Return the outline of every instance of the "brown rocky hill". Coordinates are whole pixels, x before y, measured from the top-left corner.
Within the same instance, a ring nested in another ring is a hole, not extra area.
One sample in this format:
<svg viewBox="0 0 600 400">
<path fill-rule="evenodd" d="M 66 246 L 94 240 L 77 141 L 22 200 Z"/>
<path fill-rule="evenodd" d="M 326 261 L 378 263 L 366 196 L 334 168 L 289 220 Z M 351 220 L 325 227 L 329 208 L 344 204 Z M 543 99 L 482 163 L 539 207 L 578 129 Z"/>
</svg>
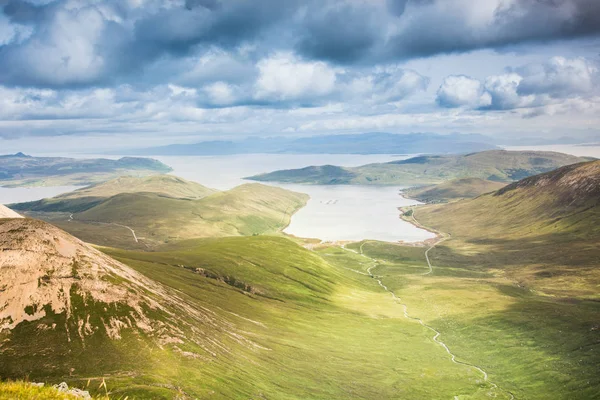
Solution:
<svg viewBox="0 0 600 400">
<path fill-rule="evenodd" d="M 0 219 L 0 377 L 15 379 L 60 376 L 82 373 L 94 374 L 100 371 L 141 370 L 153 351 L 160 349 L 163 355 L 170 354 L 197 359 L 208 359 L 223 353 L 233 341 L 246 346 L 253 346 L 232 325 L 207 308 L 192 306 L 172 289 L 157 283 L 50 224 L 38 220 L 22 219 Z"/>
<path fill-rule="evenodd" d="M 544 174 L 533 176 L 511 184 L 500 190 L 495 194 L 496 196 L 509 197 L 520 192 L 525 192 L 532 196 L 538 196 L 549 197 L 554 206 L 563 209 L 575 209 L 585 205 L 594 206 L 600 203 L 600 161 L 591 161 L 593 162 L 582 163 L 566 166 Z"/>
</svg>

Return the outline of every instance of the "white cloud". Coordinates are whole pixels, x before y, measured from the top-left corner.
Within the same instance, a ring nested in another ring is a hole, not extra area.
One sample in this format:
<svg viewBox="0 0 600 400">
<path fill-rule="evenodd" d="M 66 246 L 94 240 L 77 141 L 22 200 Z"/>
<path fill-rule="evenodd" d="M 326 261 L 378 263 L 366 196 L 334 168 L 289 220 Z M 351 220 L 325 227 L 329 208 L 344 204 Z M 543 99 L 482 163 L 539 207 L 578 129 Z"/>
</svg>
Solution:
<svg viewBox="0 0 600 400">
<path fill-rule="evenodd" d="M 203 88 L 204 92 L 207 94 L 211 104 L 221 106 L 234 104 L 237 99 L 235 92 L 236 88 L 230 85 L 225 82 L 220 81 L 208 85 Z"/>
<path fill-rule="evenodd" d="M 324 96 L 330 94 L 334 90 L 337 78 L 335 70 L 323 62 L 308 62 L 300 60 L 290 53 L 280 53 L 260 61 L 257 65 L 259 72 L 259 76 L 255 86 L 255 98 L 262 100 L 280 101 L 291 100 L 307 100 Z"/>
<path fill-rule="evenodd" d="M 522 81 L 519 85 L 519 92 L 523 94 L 547 94 L 553 97 L 567 97 L 575 95 L 589 93 L 598 88 L 598 66 L 586 59 L 581 57 L 570 59 L 563 57 L 554 57 L 544 63 L 528 65 L 517 70 L 523 77 Z"/>
<path fill-rule="evenodd" d="M 532 63 L 522 67 L 510 69 L 512 71 L 504 74 L 487 76 L 484 84 L 479 80 L 464 76 L 450 76 L 445 79 L 437 94 L 437 101 L 441 106 L 450 107 L 488 108 L 494 110 L 507 110 L 554 105 L 576 98 L 584 100 L 588 97 L 595 95 L 600 87 L 600 78 L 597 65 L 584 58 L 575 58 L 553 57 L 545 62 L 539 63 Z M 540 114 L 539 110 L 533 114 Z"/>
<path fill-rule="evenodd" d="M 462 75 L 452 75 L 445 79 L 437 92 L 437 103 L 444 107 L 460 107 L 465 106 L 473 108 L 485 107 L 490 105 L 492 100 L 490 94 L 486 92 L 483 84 L 478 80 Z"/>
<path fill-rule="evenodd" d="M 390 66 L 386 68 L 378 67 L 372 73 L 364 74 L 360 74 L 352 79 L 345 86 L 343 90 L 343 94 L 354 98 L 362 102 L 369 101 L 373 103 L 383 103 L 396 102 L 404 99 L 412 95 L 417 92 L 426 90 L 430 80 L 413 70 L 403 69 L 396 66 Z"/>
<path fill-rule="evenodd" d="M 497 75 L 488 77 L 485 82 L 485 90 L 491 95 L 491 107 L 495 109 L 512 109 L 532 104 L 534 100 L 534 96 L 523 96 L 519 95 L 518 90 L 519 86 L 523 79 L 521 76 L 515 73 L 508 73 L 510 74 Z"/>
</svg>

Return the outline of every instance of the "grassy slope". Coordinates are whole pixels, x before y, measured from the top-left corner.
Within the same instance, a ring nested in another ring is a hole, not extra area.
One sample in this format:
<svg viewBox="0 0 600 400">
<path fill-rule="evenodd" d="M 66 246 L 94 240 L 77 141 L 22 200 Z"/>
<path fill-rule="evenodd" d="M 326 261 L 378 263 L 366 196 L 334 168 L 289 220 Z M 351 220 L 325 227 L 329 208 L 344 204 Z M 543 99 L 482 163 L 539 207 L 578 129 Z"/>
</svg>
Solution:
<svg viewBox="0 0 600 400">
<path fill-rule="evenodd" d="M 403 191 L 403 195 L 427 203 L 443 203 L 468 198 L 473 198 L 499 189 L 506 186 L 504 183 L 491 181 L 478 178 L 465 178 L 448 181 L 437 185 L 433 185 L 422 187 L 415 187 Z"/>
<path fill-rule="evenodd" d="M 402 308 L 370 278 L 347 269 L 363 272 L 372 264 L 365 259 L 338 248 L 321 248 L 312 253 L 283 238 L 248 237 L 194 240 L 168 245 L 153 253 L 105 249 L 109 253 L 147 275 L 180 291 L 190 302 L 208 308 L 234 323 L 266 350 L 236 348 L 228 355 L 203 364 L 158 352 L 149 364 L 154 367 L 134 378 L 129 375 L 113 376 L 108 385 L 116 395 L 135 392 L 144 394 L 168 382 L 195 396 L 242 397 L 295 398 L 446 398 L 472 394 L 474 398 L 484 398 L 490 387 L 478 388 L 481 375 L 471 369 L 450 363 L 442 348 L 432 342 L 430 332 L 403 317 Z M 449 205 L 418 208 L 414 216 L 421 221 L 453 234 L 452 238 L 429 252 L 435 273 L 425 276 L 424 249 L 369 242 L 362 247 L 369 256 L 382 261 L 373 271 L 407 304 L 410 314 L 421 318 L 442 332 L 442 338 L 461 359 L 482 366 L 502 389 L 495 392 L 503 399 L 509 389 L 517 398 L 540 399 L 596 399 L 599 386 L 600 309 L 596 300 L 597 229 L 595 207 L 598 197 L 591 184 L 576 185 L 582 176 L 596 176 L 597 163 L 591 163 L 509 186 L 497 196 L 490 195 Z M 549 184 L 553 196 L 544 196 L 540 189 Z M 569 197 L 575 183 L 579 201 Z M 85 376 L 71 378 L 83 385 Z M 174 392 L 164 388 L 165 397 Z M 360 244 L 350 246 L 358 251 Z"/>
<path fill-rule="evenodd" d="M 63 212 L 74 213 L 84 211 L 97 205 L 110 198 L 119 194 L 152 193 L 161 196 L 182 199 L 200 199 L 218 191 L 172 175 L 155 175 L 145 177 L 123 176 L 111 180 L 63 194 L 55 197 L 36 201 L 11 205 L 12 208 L 26 211 L 45 212 Z"/>
<path fill-rule="evenodd" d="M 507 182 L 544 172 L 566 165 L 586 161 L 586 159 L 560 153 L 531 151 L 518 152 L 499 150 L 492 150 L 483 152 L 461 155 L 423 156 L 395 162 L 371 164 L 353 168 L 345 168 L 332 166 L 318 167 L 309 167 L 301 169 L 280 171 L 254 176 L 248 179 L 260 181 L 278 181 L 292 183 L 323 184 L 353 184 L 406 185 L 431 183 L 435 184 L 454 179 L 472 177 L 489 180 Z"/>
<path fill-rule="evenodd" d="M 362 398 L 442 398 L 457 393 L 482 398 L 490 387 L 479 383 L 480 377 L 476 372 L 451 363 L 443 349 L 434 343 L 425 328 L 403 318 L 402 309 L 369 277 L 350 271 L 347 267 L 363 270 L 367 267 L 362 258 L 338 248 L 327 248 L 320 250 L 321 257 L 283 238 L 267 237 L 234 238 L 193 240 L 166 246 L 157 253 L 134 252 L 105 249 L 108 253 L 154 279 L 175 287 L 203 306 L 232 317 L 255 341 L 268 350 L 258 350 L 251 354 L 241 354 L 234 350 L 228 363 L 215 362 L 195 367 L 199 376 L 218 377 L 218 385 L 209 387 L 220 397 L 255 397 L 301 399 Z M 213 383 L 197 381 L 198 385 L 205 386 Z"/>
<path fill-rule="evenodd" d="M 76 400 L 81 398 L 70 394 L 62 393 L 51 387 L 40 387 L 34 386 L 27 382 L 18 381 L 16 382 L 8 382 L 4 383 L 0 382 L 0 400 L 24 400 L 28 399 L 45 400 Z"/>
<path fill-rule="evenodd" d="M 177 290 L 178 296 L 196 309 L 203 310 L 219 324 L 199 324 L 200 333 L 212 350 L 214 343 L 224 344 L 214 355 L 190 344 L 166 344 L 159 348 L 133 335 L 123 335 L 122 339 L 113 341 L 114 349 L 88 338 L 84 347 L 75 334 L 71 342 L 54 335 L 61 330 L 40 332 L 38 321 L 21 324 L 2 349 L 2 369 L 27 368 L 26 372 L 33 380 L 54 383 L 65 380 L 73 387 L 89 387 L 95 393 L 104 376 L 111 397 L 172 398 L 177 393 L 183 398 L 252 398 L 321 399 L 344 398 L 413 399 L 450 397 L 455 394 L 482 398 L 493 388 L 480 382 L 482 376 L 471 369 L 451 363 L 443 348 L 433 342 L 430 333 L 418 324 L 405 319 L 399 306 L 370 278 L 347 269 L 365 270 L 368 266 L 361 257 L 338 248 L 323 248 L 316 254 L 284 238 L 262 236 L 213 239 L 197 239 L 169 245 L 154 253 L 104 249 L 109 254 L 155 280 Z M 76 310 L 94 316 L 107 310 L 77 303 Z M 230 331 L 239 333 L 249 341 L 223 341 Z M 4 378 L 22 378 L 25 371 L 2 372 Z M 55 366 L 64 364 L 76 367 L 71 373 Z"/>
<path fill-rule="evenodd" d="M 540 399 L 582 399 L 597 398 L 600 382 L 597 372 L 600 367 L 600 307 L 597 289 L 600 285 L 598 242 L 600 238 L 599 211 L 600 161 L 565 167 L 553 172 L 523 180 L 495 193 L 451 204 L 420 207 L 413 214 L 419 222 L 451 234 L 451 238 L 429 252 L 434 268 L 433 275 L 408 274 L 413 267 L 381 264 L 374 272 L 405 301 L 411 311 L 441 331 L 446 342 L 460 357 L 485 368 L 494 382 L 514 393 L 517 398 Z M 370 257 L 387 260 L 392 253 L 397 259 L 408 255 L 402 247 L 368 243 L 363 248 Z"/>
<path fill-rule="evenodd" d="M 475 364 L 485 369 L 491 381 L 499 385 L 503 393 L 510 392 L 518 399 L 597 399 L 600 380 L 597 372 L 600 365 L 600 342 L 598 321 L 600 310 L 598 303 L 574 299 L 565 300 L 544 296 L 522 287 L 492 270 L 460 262 L 444 254 L 444 249 L 434 249 L 429 254 L 434 266 L 433 274 L 425 275 L 417 267 L 424 258 L 415 249 L 383 243 L 368 242 L 362 247 L 366 255 L 383 261 L 372 272 L 382 277 L 383 283 L 395 292 L 407 306 L 410 315 L 419 317 L 442 333 L 441 338 L 457 356 L 459 360 Z M 448 241 L 448 246 L 454 246 L 455 240 Z M 360 244 L 351 247 L 358 249 Z"/>
<path fill-rule="evenodd" d="M 472 200 L 455 203 L 445 206 L 432 206 L 415 210 L 415 216 L 420 222 L 451 234 L 455 240 L 437 250 L 440 255 L 477 268 L 502 269 L 503 273 L 525 286 L 552 295 L 564 297 L 581 297 L 599 299 L 597 288 L 600 282 L 597 266 L 600 261 L 597 246 L 600 235 L 600 214 L 598 184 L 600 177 L 600 162 L 592 162 L 567 167 L 508 186 L 496 193 L 488 194 Z"/>
<path fill-rule="evenodd" d="M 200 199 L 179 199 L 153 193 L 123 193 L 92 203 L 82 204 L 82 200 L 77 198 L 64 200 L 59 200 L 60 208 L 51 202 L 41 210 L 59 210 L 63 213 L 29 214 L 36 217 L 45 219 L 86 241 L 97 244 L 119 247 L 139 248 L 159 244 L 166 241 L 202 237 L 229 236 L 274 233 L 287 226 L 293 213 L 306 204 L 307 196 L 279 188 L 257 184 L 246 184 L 224 192 L 217 192 Z M 34 204 L 25 203 L 15 206 L 16 209 L 40 209 Z M 125 226 L 133 228 L 143 244 L 135 242 L 129 230 Z M 68 223 L 68 212 L 74 213 L 74 220 Z"/>
<path fill-rule="evenodd" d="M 216 189 L 211 189 L 194 182 L 186 180 L 182 178 L 171 175 L 156 175 L 146 177 L 124 176 L 89 187 L 81 189 L 58 196 L 57 199 L 70 199 L 90 197 L 93 198 L 105 198 L 124 193 L 152 193 L 175 198 L 199 199 L 216 192 Z"/>
<path fill-rule="evenodd" d="M 167 173 L 171 168 L 156 160 L 147 158 L 125 157 L 117 160 L 103 159 L 76 159 L 57 157 L 31 157 L 20 154 L 9 156 L 0 156 L 0 186 L 16 187 L 21 186 L 50 186 L 73 185 L 88 185 L 106 181 L 121 176 L 127 175 L 144 176 Z"/>
</svg>

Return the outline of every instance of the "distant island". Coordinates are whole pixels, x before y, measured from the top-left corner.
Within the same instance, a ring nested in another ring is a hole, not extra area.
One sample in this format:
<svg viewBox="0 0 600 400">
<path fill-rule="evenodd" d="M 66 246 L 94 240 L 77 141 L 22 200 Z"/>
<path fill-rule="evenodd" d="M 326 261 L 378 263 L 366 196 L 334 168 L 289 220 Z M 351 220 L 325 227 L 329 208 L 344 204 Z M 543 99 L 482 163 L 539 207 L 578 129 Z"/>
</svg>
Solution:
<svg viewBox="0 0 600 400">
<path fill-rule="evenodd" d="M 79 159 L 59 157 L 33 157 L 20 152 L 15 154 L 0 156 L 0 186 L 9 187 L 42 186 L 88 185 L 106 181 L 121 176 L 129 175 L 136 176 L 146 176 L 171 172 L 170 167 L 154 159 L 131 157 L 124 157 L 117 160 L 105 159 Z"/>
<path fill-rule="evenodd" d="M 579 157 L 555 152 L 494 150 L 460 155 L 428 155 L 384 163 L 376 163 L 350 168 L 330 165 L 305 167 L 300 169 L 281 170 L 245 178 L 254 181 L 329 185 L 341 184 L 378 185 L 415 185 L 436 184 L 455 179 L 466 178 L 477 178 L 498 182 L 510 182 L 552 170 L 563 166 L 591 160 L 591 158 Z"/>
<path fill-rule="evenodd" d="M 315 136 L 299 138 L 295 137 L 251 137 L 238 141 L 207 141 L 191 144 L 175 144 L 157 147 L 123 150 L 115 154 L 132 155 L 224 155 L 262 153 L 281 154 L 400 154 L 435 153 L 460 153 L 499 149 L 492 143 L 493 139 L 483 135 L 473 134 L 453 134 L 445 135 L 430 133 L 395 134 L 376 132 L 372 133 Z"/>
</svg>

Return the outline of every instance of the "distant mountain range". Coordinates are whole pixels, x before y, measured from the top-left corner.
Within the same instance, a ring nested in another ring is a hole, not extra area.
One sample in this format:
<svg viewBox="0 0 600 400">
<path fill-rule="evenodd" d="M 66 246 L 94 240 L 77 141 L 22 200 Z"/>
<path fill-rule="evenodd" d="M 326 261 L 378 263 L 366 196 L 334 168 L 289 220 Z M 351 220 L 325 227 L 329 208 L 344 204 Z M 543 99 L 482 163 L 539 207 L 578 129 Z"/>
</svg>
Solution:
<svg viewBox="0 0 600 400">
<path fill-rule="evenodd" d="M 551 139 L 537 137 L 512 139 L 497 138 L 480 134 L 468 134 L 454 133 L 445 135 L 433 133 L 419 133 L 397 134 L 380 132 L 357 134 L 324 135 L 305 137 L 249 137 L 238 140 L 221 140 L 205 141 L 189 144 L 174 144 L 156 147 L 127 149 L 112 153 L 123 155 L 178 155 L 193 156 L 245 154 L 265 153 L 270 154 L 441 154 L 464 153 L 498 149 L 502 146 L 522 146 L 599 143 L 600 137 L 592 136 L 584 138 L 575 138 L 567 136 Z"/>
<path fill-rule="evenodd" d="M 491 143 L 492 139 L 483 135 L 473 134 L 456 134 L 444 135 L 429 133 L 396 134 L 376 132 L 374 133 L 314 136 L 299 138 L 273 137 L 269 138 L 252 137 L 237 141 L 206 141 L 193 144 L 176 144 L 158 147 L 124 150 L 116 154 L 141 155 L 221 155 L 263 153 L 316 154 L 405 154 L 428 153 L 459 153 L 479 151 L 499 148 Z"/>
</svg>

